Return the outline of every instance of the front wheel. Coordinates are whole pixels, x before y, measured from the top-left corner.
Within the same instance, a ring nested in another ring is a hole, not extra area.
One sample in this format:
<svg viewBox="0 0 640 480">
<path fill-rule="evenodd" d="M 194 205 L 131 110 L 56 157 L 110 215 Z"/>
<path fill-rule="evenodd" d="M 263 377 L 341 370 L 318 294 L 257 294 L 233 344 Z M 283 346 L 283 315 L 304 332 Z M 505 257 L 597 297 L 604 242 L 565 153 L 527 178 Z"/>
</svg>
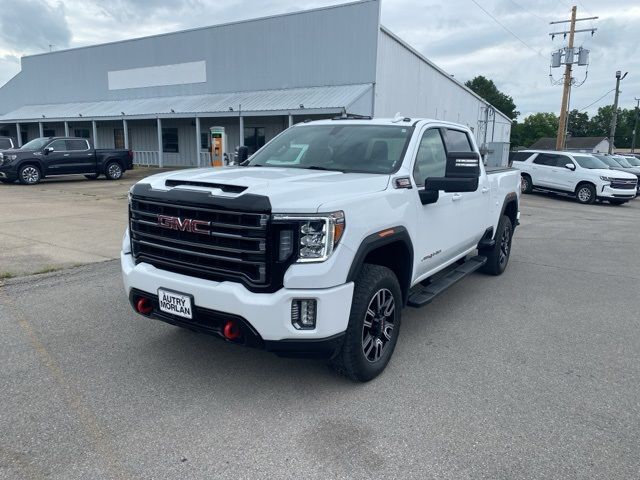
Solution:
<svg viewBox="0 0 640 480">
<path fill-rule="evenodd" d="M 332 367 L 337 371 L 355 381 L 366 382 L 378 376 L 386 367 L 393 353 L 399 334 L 401 319 L 402 297 L 400 286 L 394 273 L 389 269 L 380 265 L 365 264 L 356 280 L 348 326 L 341 348 L 331 360 Z"/>
<path fill-rule="evenodd" d="M 23 166 L 19 169 L 18 176 L 20 183 L 27 185 L 35 185 L 41 181 L 41 171 L 37 166 L 28 164 Z"/>
<path fill-rule="evenodd" d="M 117 180 L 121 178 L 123 174 L 122 168 L 118 162 L 112 162 L 106 165 L 106 178 L 109 180 Z"/>
<path fill-rule="evenodd" d="M 596 191 L 594 186 L 590 184 L 583 184 L 578 187 L 576 193 L 576 197 L 579 203 L 584 204 L 592 204 L 596 199 Z"/>
</svg>

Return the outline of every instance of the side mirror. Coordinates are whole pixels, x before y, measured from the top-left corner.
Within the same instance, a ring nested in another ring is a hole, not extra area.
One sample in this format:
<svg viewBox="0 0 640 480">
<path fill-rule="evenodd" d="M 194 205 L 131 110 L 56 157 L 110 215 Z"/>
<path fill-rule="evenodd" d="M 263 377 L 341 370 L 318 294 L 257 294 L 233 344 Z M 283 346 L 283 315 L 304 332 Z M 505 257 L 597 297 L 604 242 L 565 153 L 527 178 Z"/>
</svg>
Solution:
<svg viewBox="0 0 640 480">
<path fill-rule="evenodd" d="M 473 192 L 478 189 L 480 172 L 480 156 L 475 152 L 449 152 L 447 156 L 445 173 L 445 177 L 430 177 L 425 180 L 425 189 L 419 192 L 420 198 L 423 205 L 437 202 L 440 190 L 447 192 Z"/>
<path fill-rule="evenodd" d="M 565 168 L 570 169 L 568 170 L 575 171 L 576 169 L 576 168 L 575 164 L 571 163 L 567 163 L 566 165 L 565 163 Z"/>
<path fill-rule="evenodd" d="M 49 146 L 44 149 L 44 154 L 48 154 L 53 152 L 54 150 L 54 148 L 50 146 Z"/>
</svg>

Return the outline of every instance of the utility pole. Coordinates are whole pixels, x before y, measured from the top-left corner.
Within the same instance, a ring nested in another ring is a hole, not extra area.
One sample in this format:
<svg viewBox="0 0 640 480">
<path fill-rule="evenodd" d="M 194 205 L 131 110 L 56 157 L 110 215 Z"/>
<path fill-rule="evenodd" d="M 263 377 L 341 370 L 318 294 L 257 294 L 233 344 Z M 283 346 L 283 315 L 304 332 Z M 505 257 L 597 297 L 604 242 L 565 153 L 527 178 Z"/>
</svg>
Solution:
<svg viewBox="0 0 640 480">
<path fill-rule="evenodd" d="M 584 32 L 591 32 L 593 35 L 597 29 L 593 28 L 588 29 L 576 30 L 576 22 L 588 20 L 594 20 L 599 17 L 577 18 L 577 7 L 573 6 L 571 10 L 571 16 L 570 20 L 565 20 L 550 22 L 551 25 L 569 23 L 570 26 L 568 31 L 553 32 L 549 34 L 553 39 L 557 35 L 569 36 L 568 41 L 568 46 L 563 50 L 556 52 L 552 57 L 552 67 L 558 67 L 564 62 L 565 70 L 563 84 L 563 92 L 559 120 L 556 142 L 556 149 L 560 150 L 564 149 L 568 122 L 568 105 L 570 96 L 570 92 L 573 81 L 572 74 L 573 64 L 576 63 L 581 66 L 588 66 L 588 51 L 580 48 L 577 63 L 574 47 L 574 43 L 575 33 Z M 564 55 L 564 61 L 561 60 Z"/>
<path fill-rule="evenodd" d="M 610 133 L 609 140 L 609 144 L 608 153 L 611 154 L 613 153 L 615 133 L 617 124 L 617 116 L 619 95 L 619 91 L 620 83 L 626 76 L 628 72 L 626 72 L 623 76 L 620 71 L 616 71 L 616 85 L 614 101 L 612 116 Z"/>
<path fill-rule="evenodd" d="M 632 142 L 631 153 L 635 153 L 636 131 L 637 133 L 638 125 L 638 119 L 640 112 L 640 98 L 635 98 L 635 99 L 637 103 L 635 111 L 636 114 L 635 117 L 634 127 L 632 137 Z"/>
</svg>

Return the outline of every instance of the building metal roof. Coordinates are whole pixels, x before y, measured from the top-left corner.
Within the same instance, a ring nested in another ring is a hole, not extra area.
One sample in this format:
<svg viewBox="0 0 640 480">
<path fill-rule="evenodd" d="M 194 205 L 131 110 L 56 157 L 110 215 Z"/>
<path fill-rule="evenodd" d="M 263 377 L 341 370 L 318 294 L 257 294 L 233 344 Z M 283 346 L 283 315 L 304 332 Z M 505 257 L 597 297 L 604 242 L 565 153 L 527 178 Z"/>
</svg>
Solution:
<svg viewBox="0 0 640 480">
<path fill-rule="evenodd" d="M 599 145 L 604 140 L 608 140 L 607 137 L 567 137 L 565 147 L 567 149 L 593 149 Z M 530 149 L 549 150 L 554 150 L 556 146 L 556 138 L 548 137 L 542 137 L 529 147 Z"/>
<path fill-rule="evenodd" d="M 208 114 L 218 117 L 222 116 L 255 115 L 268 115 L 294 113 L 329 113 L 347 109 L 374 87 L 370 84 L 347 85 L 226 93 L 159 97 L 120 100 L 32 105 L 24 106 L 0 116 L 0 122 L 42 121 L 92 119 L 150 118 L 206 116 Z"/>
</svg>

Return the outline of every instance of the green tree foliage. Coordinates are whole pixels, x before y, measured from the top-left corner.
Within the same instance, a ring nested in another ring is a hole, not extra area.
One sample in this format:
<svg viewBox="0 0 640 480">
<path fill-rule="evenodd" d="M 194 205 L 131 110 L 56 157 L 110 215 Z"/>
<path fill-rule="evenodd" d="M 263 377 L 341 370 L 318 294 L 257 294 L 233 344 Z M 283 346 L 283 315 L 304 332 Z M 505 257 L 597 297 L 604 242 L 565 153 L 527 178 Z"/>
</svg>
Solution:
<svg viewBox="0 0 640 480">
<path fill-rule="evenodd" d="M 513 120 L 518 117 L 519 113 L 516 109 L 516 106 L 512 97 L 501 92 L 498 89 L 494 82 L 483 76 L 476 76 L 475 78 L 465 83 L 466 86 L 489 102 L 492 105 Z"/>
<path fill-rule="evenodd" d="M 558 118 L 554 113 L 542 112 L 527 116 L 522 123 L 516 122 L 512 123 L 511 147 L 528 147 L 540 138 L 545 137 L 556 137 L 558 126 Z"/>
<path fill-rule="evenodd" d="M 568 121 L 567 130 L 571 136 L 576 137 L 581 137 L 590 136 L 590 128 L 589 117 L 588 113 L 584 112 L 580 112 L 576 109 L 569 111 L 569 117 Z"/>
</svg>

